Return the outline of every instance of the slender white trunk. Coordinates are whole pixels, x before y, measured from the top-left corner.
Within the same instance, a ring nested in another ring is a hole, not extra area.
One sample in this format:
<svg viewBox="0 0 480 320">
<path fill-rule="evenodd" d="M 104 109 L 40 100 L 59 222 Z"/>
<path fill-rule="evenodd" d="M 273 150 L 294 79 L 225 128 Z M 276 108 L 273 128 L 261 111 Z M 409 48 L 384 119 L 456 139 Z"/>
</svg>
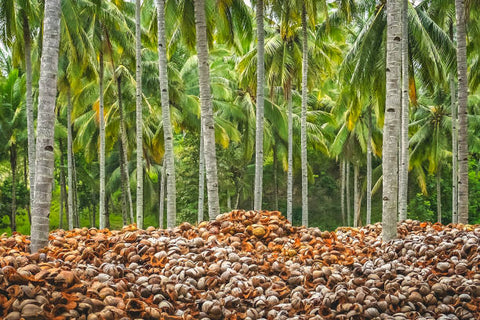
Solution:
<svg viewBox="0 0 480 320">
<path fill-rule="evenodd" d="M 229 192 L 227 190 L 227 210 L 230 211 L 232 210 L 231 200 L 231 196 Z"/>
<path fill-rule="evenodd" d="M 366 201 L 366 225 L 371 224 L 371 210 L 372 188 L 372 131 L 371 106 L 369 108 L 368 119 L 369 123 L 368 126 L 368 130 L 367 153 L 367 180 Z"/>
<path fill-rule="evenodd" d="M 170 115 L 170 111 L 168 85 L 167 62 L 166 47 L 165 22 L 165 0 L 157 0 L 158 42 L 159 64 L 159 77 L 161 97 L 162 113 L 162 118 L 164 134 L 166 172 L 167 206 L 167 227 L 174 227 L 176 223 L 176 189 L 175 168 L 173 142 L 173 133 Z"/>
<path fill-rule="evenodd" d="M 68 195 L 68 227 L 71 231 L 74 227 L 74 202 L 73 198 L 74 194 L 73 177 L 73 134 L 71 118 L 72 110 L 71 98 L 70 93 L 70 89 L 68 89 L 67 114 L 67 165 Z"/>
<path fill-rule="evenodd" d="M 198 223 L 204 221 L 204 208 L 205 186 L 205 164 L 204 147 L 203 130 L 203 126 L 201 123 L 200 134 L 199 159 L 199 186 L 198 191 L 199 189 L 198 198 Z"/>
<path fill-rule="evenodd" d="M 458 223 L 468 224 L 468 136 L 468 112 L 467 108 L 468 92 L 467 60 L 466 43 L 466 33 L 465 0 L 455 0 L 457 28 L 457 61 L 458 83 Z"/>
<path fill-rule="evenodd" d="M 347 217 L 347 226 L 351 226 L 351 206 L 350 187 L 350 165 L 349 161 L 346 161 L 346 197 Z"/>
<path fill-rule="evenodd" d="M 451 75 L 449 80 L 450 84 L 451 104 L 452 126 L 452 223 L 458 223 L 458 189 L 457 191 L 458 183 L 458 138 L 457 115 L 456 96 L 455 83 L 453 75 Z"/>
<path fill-rule="evenodd" d="M 35 178 L 35 138 L 34 117 L 32 87 L 32 77 L 31 54 L 31 42 L 29 22 L 25 11 L 23 11 L 23 27 L 24 47 L 26 74 L 26 105 L 28 141 L 28 155 L 29 173 L 30 195 L 30 208 L 33 206 Z"/>
<path fill-rule="evenodd" d="M 383 235 L 383 240 L 388 241 L 397 237 L 398 187 L 398 158 L 399 114 L 401 107 L 401 62 L 402 58 L 401 53 L 402 21 L 401 16 L 402 0 L 389 0 L 387 7 L 387 30 L 386 93 L 386 105 L 384 125 L 382 166 L 383 170 L 383 208 L 382 213 Z"/>
<path fill-rule="evenodd" d="M 287 183 L 287 219 L 293 224 L 292 206 L 293 202 L 293 129 L 292 100 L 292 93 L 289 85 L 289 88 L 287 93 L 288 115 L 288 160 Z"/>
<path fill-rule="evenodd" d="M 164 159 L 161 171 L 160 185 L 159 192 L 159 228 L 163 230 L 164 222 L 164 210 L 165 190 L 165 159 Z"/>
<path fill-rule="evenodd" d="M 307 122 L 306 118 L 307 110 L 307 98 L 308 90 L 307 86 L 308 66 L 308 43 L 307 38 L 308 34 L 307 27 L 307 15 L 305 5 L 303 2 L 302 13 L 303 54 L 302 61 L 302 98 L 301 121 L 301 160 L 302 182 L 302 225 L 309 227 L 308 226 L 308 171 L 307 148 L 307 134 L 306 130 Z"/>
<path fill-rule="evenodd" d="M 60 0 L 45 0 L 42 52 L 40 72 L 39 89 L 36 152 L 35 170 L 34 201 L 32 209 L 31 244 L 31 252 L 34 253 L 47 245 L 49 234 L 49 217 L 52 193 L 52 188 L 54 164 L 54 144 L 55 102 L 57 91 L 58 56 L 60 37 Z"/>
<path fill-rule="evenodd" d="M 100 185 L 99 189 L 100 194 L 99 207 L 99 228 L 103 230 L 106 226 L 105 201 L 105 125 L 104 110 L 103 87 L 104 69 L 103 56 L 103 52 L 100 50 L 99 59 L 99 121 L 100 143 L 99 157 L 100 173 Z"/>
<path fill-rule="evenodd" d="M 257 83 L 256 114 L 256 152 L 255 157 L 256 161 L 255 165 L 254 202 L 254 210 L 262 210 L 263 179 L 263 141 L 264 119 L 264 40 L 263 7 L 263 0 L 258 0 L 256 4 L 257 39 Z"/>
<path fill-rule="evenodd" d="M 136 206 L 137 227 L 141 229 L 143 228 L 143 122 L 142 99 L 142 90 L 141 43 L 141 27 L 140 22 L 141 0 L 136 0 L 135 15 L 135 36 L 136 68 L 136 151 L 137 169 Z"/>
<path fill-rule="evenodd" d="M 117 89 L 119 106 L 120 122 L 120 136 L 121 154 L 122 152 L 121 158 L 123 158 L 123 168 L 121 168 L 124 178 L 123 182 L 127 200 L 128 204 L 129 219 L 132 224 L 135 222 L 134 217 L 133 204 L 131 191 L 130 184 L 130 179 L 128 167 L 128 146 L 126 130 L 125 125 L 125 119 L 124 115 L 122 94 L 121 85 L 121 76 L 117 76 Z M 113 64 L 113 58 L 112 61 Z"/>
<path fill-rule="evenodd" d="M 437 202 L 437 222 L 441 223 L 442 222 L 442 218 L 441 199 L 441 172 L 440 167 L 437 167 L 436 182 Z"/>
<path fill-rule="evenodd" d="M 341 160 L 340 169 L 341 189 L 341 200 L 340 198 L 341 204 L 341 211 L 342 221 L 342 225 L 345 225 L 346 221 L 345 216 L 345 170 L 346 168 L 344 159 Z"/>
<path fill-rule="evenodd" d="M 408 0 L 402 0 L 403 5 L 402 16 L 403 21 L 402 26 L 402 91 L 401 122 L 400 156 L 399 179 L 399 196 L 398 200 L 399 214 L 399 221 L 406 220 L 407 216 L 408 190 L 408 178 L 409 156 L 409 142 L 408 137 L 409 115 L 409 98 L 408 59 Z"/>
<path fill-rule="evenodd" d="M 199 74 L 199 81 L 201 112 L 203 130 L 204 148 L 207 184 L 208 204 L 209 219 L 213 221 L 220 212 L 218 191 L 217 163 L 215 145 L 215 132 L 210 83 L 209 65 L 208 58 L 209 60 L 205 11 L 205 0 L 196 0 L 194 2 L 196 33 L 198 62 Z"/>
<path fill-rule="evenodd" d="M 358 164 L 354 164 L 354 216 L 353 227 L 358 227 L 359 204 L 358 202 L 359 200 L 359 189 L 358 185 L 359 175 L 359 169 Z"/>
</svg>

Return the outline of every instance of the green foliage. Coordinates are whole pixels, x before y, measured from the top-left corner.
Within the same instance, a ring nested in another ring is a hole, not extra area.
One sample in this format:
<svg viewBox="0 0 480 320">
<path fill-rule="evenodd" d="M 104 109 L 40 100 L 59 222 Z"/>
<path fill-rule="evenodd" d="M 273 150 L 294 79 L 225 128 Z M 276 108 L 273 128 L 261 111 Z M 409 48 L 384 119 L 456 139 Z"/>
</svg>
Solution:
<svg viewBox="0 0 480 320">
<path fill-rule="evenodd" d="M 411 219 L 423 221 L 430 221 L 435 222 L 435 213 L 432 209 L 432 205 L 431 201 L 426 198 L 426 196 L 421 193 L 417 193 L 415 197 L 409 202 L 408 207 L 408 218 Z"/>
</svg>

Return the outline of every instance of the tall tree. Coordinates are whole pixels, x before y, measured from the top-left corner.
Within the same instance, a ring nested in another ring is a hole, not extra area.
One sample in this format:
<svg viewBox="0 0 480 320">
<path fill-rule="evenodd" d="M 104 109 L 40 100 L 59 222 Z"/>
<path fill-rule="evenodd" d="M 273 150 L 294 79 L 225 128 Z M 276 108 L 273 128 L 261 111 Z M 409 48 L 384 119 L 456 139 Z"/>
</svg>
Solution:
<svg viewBox="0 0 480 320">
<path fill-rule="evenodd" d="M 399 220 L 402 221 L 407 218 L 408 176 L 408 170 L 409 166 L 408 161 L 409 145 L 408 140 L 409 110 L 409 83 L 408 70 L 409 66 L 408 51 L 408 0 L 402 0 L 402 35 L 401 48 L 402 62 L 401 66 L 402 72 L 402 80 L 401 113 L 401 130 L 399 156 L 400 156 L 399 165 L 399 191 L 398 200 Z"/>
<path fill-rule="evenodd" d="M 136 209 L 137 225 L 139 229 L 143 228 L 143 122 L 142 99 L 142 78 L 141 35 L 141 23 L 140 19 L 141 5 L 141 0 L 135 0 L 135 38 L 136 84 L 136 142 L 137 168 Z"/>
<path fill-rule="evenodd" d="M 256 103 L 256 126 L 255 173 L 254 210 L 262 210 L 263 179 L 263 141 L 264 119 L 264 81 L 265 77 L 264 38 L 265 34 L 263 20 L 264 19 L 263 12 L 263 0 L 258 0 L 256 4 L 257 41 L 257 87 L 256 94 L 257 92 Z"/>
<path fill-rule="evenodd" d="M 157 0 L 158 39 L 159 69 L 160 90 L 161 94 L 162 118 L 164 134 L 165 154 L 166 177 L 167 209 L 167 227 L 171 228 L 175 226 L 176 220 L 176 188 L 175 169 L 173 145 L 173 133 L 170 116 L 170 111 L 168 85 L 167 63 L 165 25 L 165 0 Z"/>
<path fill-rule="evenodd" d="M 287 115 L 288 119 L 288 162 L 287 167 L 288 165 L 287 174 L 287 217 L 289 221 L 293 223 L 293 215 L 292 211 L 293 203 L 293 115 L 292 110 L 293 104 L 292 99 L 291 82 L 286 85 L 289 87 L 287 91 L 287 105 L 288 111 Z"/>
<path fill-rule="evenodd" d="M 68 223 L 68 227 L 70 230 L 74 228 L 74 215 L 75 210 L 74 205 L 74 190 L 75 190 L 73 182 L 73 163 L 74 159 L 73 154 L 73 137 L 72 120 L 71 122 L 72 114 L 72 106 L 71 101 L 70 92 L 68 92 L 67 105 L 67 168 L 68 192 L 67 196 L 68 210 L 68 218 L 67 216 Z"/>
<path fill-rule="evenodd" d="M 468 121 L 467 116 L 468 112 L 467 108 L 468 92 L 467 62 L 466 39 L 466 25 L 465 0 L 455 0 L 456 17 L 457 27 L 456 25 L 457 35 L 457 63 L 458 85 L 458 223 L 468 223 Z"/>
<path fill-rule="evenodd" d="M 105 199 L 105 127 L 104 104 L 104 70 L 103 49 L 100 49 L 99 58 L 99 129 L 100 135 L 99 158 L 100 172 L 99 205 L 99 228 L 102 229 L 106 228 L 107 223 L 106 219 L 105 204 L 106 206 Z"/>
<path fill-rule="evenodd" d="M 308 226 L 308 178 L 307 145 L 307 128 L 306 130 L 307 121 L 306 117 L 307 113 L 307 100 L 308 90 L 307 86 L 308 66 L 308 44 L 307 15 L 305 1 L 302 6 L 302 40 L 303 44 L 302 47 L 302 92 L 301 127 L 301 161 L 302 183 L 302 225 L 309 227 Z"/>
<path fill-rule="evenodd" d="M 452 223 L 458 223 L 458 159 L 458 121 L 457 116 L 456 93 L 456 89 L 454 77 L 451 73 L 449 79 L 450 92 L 450 96 L 451 102 L 450 102 L 452 121 Z"/>
<path fill-rule="evenodd" d="M 386 52 L 386 100 L 383 141 L 383 155 L 382 159 L 383 177 L 383 207 L 382 214 L 383 234 L 382 236 L 384 241 L 388 241 L 397 237 L 398 177 L 398 149 L 399 119 L 398 114 L 401 107 L 401 62 L 402 58 L 401 54 L 402 22 L 401 14 L 402 0 L 388 0 L 387 5 L 387 29 Z"/>
<path fill-rule="evenodd" d="M 367 150 L 367 184 L 366 189 L 367 187 L 366 194 L 366 225 L 371 224 L 371 211 L 372 189 L 372 142 L 373 144 L 372 137 L 372 106 L 369 106 L 368 113 L 368 127 Z"/>
<path fill-rule="evenodd" d="M 201 123 L 203 131 L 204 146 L 205 150 L 204 154 L 205 158 L 207 185 L 208 205 L 209 219 L 213 221 L 220 212 L 218 192 L 217 163 L 215 145 L 215 132 L 211 96 L 210 81 L 208 44 L 205 11 L 205 0 L 196 0 L 194 3 L 196 34 L 196 42 L 198 59 L 199 77 L 200 100 L 201 108 Z"/>
<path fill-rule="evenodd" d="M 57 80 L 58 56 L 60 37 L 60 10 L 61 12 L 60 0 L 46 0 L 45 3 L 41 65 L 40 70 L 38 115 L 37 126 L 36 157 L 36 168 L 34 202 L 32 210 L 31 251 L 35 252 L 47 245 L 49 233 L 49 221 L 50 205 L 52 194 L 52 189 L 54 162 L 54 144 L 55 102 L 57 87 L 56 78 Z"/>
</svg>

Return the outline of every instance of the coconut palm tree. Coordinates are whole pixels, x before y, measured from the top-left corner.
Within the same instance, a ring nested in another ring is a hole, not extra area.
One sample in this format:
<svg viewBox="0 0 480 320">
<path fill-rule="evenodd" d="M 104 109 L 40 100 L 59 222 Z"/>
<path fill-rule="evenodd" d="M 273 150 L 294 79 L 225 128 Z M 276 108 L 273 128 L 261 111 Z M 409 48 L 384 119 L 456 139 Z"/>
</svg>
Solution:
<svg viewBox="0 0 480 320">
<path fill-rule="evenodd" d="M 263 11 L 263 0 L 258 0 L 256 4 L 257 41 L 257 86 L 256 91 L 257 95 L 256 99 L 257 103 L 256 114 L 255 157 L 255 173 L 254 210 L 261 210 L 262 206 L 263 182 L 263 141 L 264 119 L 264 82 L 265 76 L 264 39 L 265 33 L 263 21 L 264 20 Z"/>
<path fill-rule="evenodd" d="M 35 175 L 35 185 L 34 202 L 32 210 L 31 251 L 36 252 L 48 243 L 50 203 L 51 197 L 53 176 L 54 158 L 54 150 L 53 145 L 55 114 L 55 102 L 57 85 L 56 81 L 58 64 L 58 54 L 60 38 L 60 16 L 61 8 L 59 0 L 46 0 L 43 27 L 43 36 L 41 66 L 40 71 L 37 131 L 36 154 L 36 172 L 42 172 L 42 175 Z"/>
<path fill-rule="evenodd" d="M 166 169 L 167 212 L 167 227 L 174 227 L 176 222 L 176 193 L 175 172 L 175 168 L 173 148 L 173 138 L 172 127 L 170 117 L 170 112 L 168 88 L 167 60 L 166 51 L 165 10 L 165 4 L 164 0 L 157 0 L 158 38 L 159 68 L 160 87 L 162 108 L 162 119 L 164 135 L 165 151 L 165 160 L 164 162 Z"/>
<path fill-rule="evenodd" d="M 468 93 L 467 57 L 466 42 L 466 25 L 465 0 L 455 0 L 456 20 L 457 55 L 458 96 L 458 223 L 468 223 L 468 121 L 467 117 L 468 113 L 467 107 Z"/>
<path fill-rule="evenodd" d="M 215 145 L 215 132 L 213 116 L 213 111 L 211 99 L 210 76 L 208 58 L 208 52 L 207 31 L 204 0 L 199 0 L 194 2 L 195 14 L 195 21 L 197 44 L 198 65 L 199 73 L 200 102 L 201 108 L 201 123 L 203 130 L 203 136 L 205 152 L 204 151 L 205 159 L 207 184 L 208 202 L 209 219 L 213 221 L 220 212 L 219 204 L 218 191 L 217 164 Z"/>
</svg>

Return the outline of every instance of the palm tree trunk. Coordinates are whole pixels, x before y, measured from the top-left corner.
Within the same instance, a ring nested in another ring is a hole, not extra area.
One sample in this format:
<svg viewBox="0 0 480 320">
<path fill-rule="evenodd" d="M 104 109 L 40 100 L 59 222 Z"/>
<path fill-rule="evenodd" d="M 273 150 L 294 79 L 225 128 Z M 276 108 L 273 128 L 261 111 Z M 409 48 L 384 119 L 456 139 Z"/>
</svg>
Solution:
<svg viewBox="0 0 480 320">
<path fill-rule="evenodd" d="M 346 161 L 346 193 L 347 221 L 347 226 L 351 226 L 351 206 L 350 187 L 350 165 L 349 161 Z"/>
<path fill-rule="evenodd" d="M 159 228 L 163 230 L 164 222 L 164 210 L 165 190 L 165 159 L 164 159 L 161 171 L 160 185 L 159 190 Z"/>
<path fill-rule="evenodd" d="M 437 222 L 441 223 L 442 221 L 441 194 L 441 171 L 439 167 L 437 167 L 436 182 L 437 202 Z"/>
<path fill-rule="evenodd" d="M 121 185 L 121 189 L 122 193 L 121 200 L 122 205 L 121 206 L 122 218 L 123 224 L 124 226 L 128 225 L 127 201 L 127 185 L 126 183 L 125 164 L 123 145 L 121 138 L 119 143 L 120 159 L 120 167 Z"/>
<path fill-rule="evenodd" d="M 167 227 L 174 227 L 176 223 L 176 185 L 175 170 L 172 126 L 170 116 L 170 111 L 168 85 L 167 61 L 166 50 L 165 19 L 165 0 L 157 0 L 158 40 L 159 68 L 159 78 L 161 95 L 162 117 L 164 136 L 165 152 L 167 201 Z"/>
<path fill-rule="evenodd" d="M 309 227 L 308 226 L 308 175 L 307 146 L 306 120 L 307 106 L 307 98 L 308 90 L 307 86 L 308 66 L 308 44 L 307 37 L 308 33 L 307 28 L 307 15 L 304 1 L 302 8 L 303 53 L 302 66 L 302 98 L 301 121 L 301 153 L 302 187 L 302 225 Z"/>
<path fill-rule="evenodd" d="M 467 66 L 466 37 L 466 33 L 465 0 L 455 0 L 457 28 L 457 61 L 458 83 L 458 172 L 458 223 L 468 224 L 468 136 L 468 126 L 467 111 L 468 89 Z"/>
<path fill-rule="evenodd" d="M 402 21 L 401 16 L 402 0 L 389 0 L 387 8 L 387 30 L 386 93 L 386 108 L 384 124 L 382 169 L 383 167 L 383 208 L 382 212 L 383 234 L 383 240 L 388 241 L 397 237 L 398 187 L 398 151 L 399 121 L 398 115 L 401 107 L 401 62 L 402 58 L 401 53 Z"/>
<path fill-rule="evenodd" d="M 35 178 L 35 139 L 34 116 L 33 104 L 32 85 L 32 77 L 31 54 L 31 42 L 29 22 L 25 10 L 23 10 L 23 29 L 24 47 L 26 74 L 26 101 L 27 121 L 28 143 L 29 176 L 30 190 L 30 207 L 33 206 Z"/>
<path fill-rule="evenodd" d="M 231 200 L 231 196 L 228 190 L 227 192 L 227 210 L 230 211 L 232 210 Z"/>
<path fill-rule="evenodd" d="M 136 208 L 137 224 L 138 228 L 143 229 L 143 122 L 142 99 L 142 77 L 141 54 L 141 27 L 140 22 L 141 0 L 136 0 L 135 15 L 135 26 L 136 60 L 136 146 L 137 154 L 136 152 L 137 160 L 137 188 L 136 199 L 137 203 Z"/>
<path fill-rule="evenodd" d="M 74 211 L 72 216 L 74 220 L 74 225 L 75 229 L 80 227 L 79 212 L 79 207 L 78 198 L 77 187 L 76 187 L 78 182 L 77 178 L 76 165 L 75 157 L 73 157 L 72 162 L 73 170 L 73 182 L 72 186 L 73 200 L 73 207 Z M 75 155 L 72 153 L 73 156 Z"/>
<path fill-rule="evenodd" d="M 292 93 L 289 84 L 287 93 L 288 113 L 288 160 L 287 183 L 287 218 L 293 225 L 293 216 L 292 212 L 293 200 L 293 125 L 292 104 L 293 106 L 292 97 Z"/>
<path fill-rule="evenodd" d="M 278 166 L 277 151 L 277 147 L 275 142 L 274 141 L 273 148 L 273 165 L 274 193 L 274 210 L 278 210 Z"/>
<path fill-rule="evenodd" d="M 124 175 L 123 188 L 125 188 L 126 197 L 128 202 L 128 208 L 130 223 L 135 223 L 134 217 L 133 204 L 131 191 L 130 186 L 130 179 L 128 167 L 128 145 L 125 124 L 125 118 L 124 114 L 123 105 L 121 79 L 121 74 L 117 78 L 117 88 L 119 108 L 120 122 L 120 133 L 121 159 L 123 154 L 123 159 L 124 167 L 123 165 L 122 175 Z M 112 58 L 112 65 L 113 63 L 113 56 Z"/>
<path fill-rule="evenodd" d="M 371 224 L 371 210 L 372 188 L 372 121 L 371 116 L 372 108 L 370 105 L 369 109 L 368 118 L 369 123 L 368 128 L 367 154 L 367 180 L 366 201 L 366 225 Z"/>
<path fill-rule="evenodd" d="M 66 193 L 65 183 L 64 162 L 64 152 L 62 139 L 59 139 L 60 157 L 60 199 L 59 204 L 60 202 L 59 223 L 59 228 L 63 230 L 64 203 L 64 201 Z"/>
<path fill-rule="evenodd" d="M 34 253 L 47 245 L 49 234 L 49 216 L 52 193 L 52 189 L 54 162 L 54 144 L 55 102 L 57 90 L 57 84 L 58 56 L 60 36 L 60 0 L 45 0 L 42 53 L 41 61 L 39 87 L 37 131 L 35 172 L 40 173 L 35 175 L 34 196 L 34 201 L 32 209 L 31 244 L 31 252 Z"/>
<path fill-rule="evenodd" d="M 199 186 L 198 191 L 199 189 L 198 198 L 198 223 L 204 221 L 204 212 L 205 180 L 205 161 L 204 148 L 203 129 L 203 125 L 200 125 L 200 135 L 199 158 Z"/>
<path fill-rule="evenodd" d="M 408 67 L 408 22 L 407 18 L 408 8 L 408 0 L 402 0 L 403 5 L 402 16 L 403 21 L 402 26 L 402 73 L 401 122 L 400 156 L 399 181 L 399 196 L 398 200 L 399 214 L 399 221 L 406 220 L 407 216 L 408 186 L 409 149 L 408 131 L 409 121 L 409 95 L 408 90 L 409 90 Z"/>
<path fill-rule="evenodd" d="M 264 36 L 265 34 L 263 20 L 264 19 L 263 12 L 263 0 L 258 0 L 256 4 L 257 39 L 257 78 L 256 121 L 256 144 L 255 169 L 254 210 L 262 210 L 263 180 L 263 141 L 264 119 L 264 81 L 265 77 L 264 70 Z"/>
<path fill-rule="evenodd" d="M 340 168 L 340 172 L 341 178 L 340 176 L 341 182 L 341 200 L 340 198 L 341 204 L 341 209 L 342 221 L 342 225 L 344 226 L 346 221 L 345 216 L 345 168 L 346 170 L 345 162 L 347 162 L 343 159 L 342 158 Z"/>
<path fill-rule="evenodd" d="M 105 201 L 105 121 L 104 114 L 103 83 L 104 73 L 103 52 L 104 51 L 100 50 L 99 59 L 99 120 L 100 142 L 99 158 L 100 166 L 100 184 L 99 191 L 100 195 L 99 206 L 99 228 L 103 230 L 106 226 Z"/>
<path fill-rule="evenodd" d="M 449 80 L 450 84 L 451 104 L 452 128 L 452 223 L 458 223 L 458 165 L 458 136 L 457 117 L 456 96 L 455 83 L 453 75 L 451 75 Z"/>
<path fill-rule="evenodd" d="M 214 220 L 220 211 L 219 204 L 218 190 L 217 163 L 215 145 L 215 132 L 213 110 L 211 99 L 210 78 L 209 71 L 207 39 L 205 11 L 205 0 L 196 0 L 194 2 L 197 45 L 198 64 L 199 72 L 199 82 L 202 122 L 205 153 L 206 176 L 207 180 L 208 208 L 209 216 L 210 220 Z"/>
<path fill-rule="evenodd" d="M 16 231 L 16 178 L 17 156 L 17 148 L 15 143 L 12 143 L 10 147 L 10 162 L 12 174 L 12 189 L 11 194 L 12 198 L 11 203 L 11 215 L 10 220 L 11 231 L 12 233 Z"/>
<path fill-rule="evenodd" d="M 358 227 L 358 223 L 359 205 L 358 201 L 359 199 L 359 189 L 358 185 L 359 175 L 359 168 L 357 164 L 354 164 L 354 218 L 353 225 L 354 227 Z"/>
<path fill-rule="evenodd" d="M 74 227 L 74 202 L 73 198 L 74 194 L 73 171 L 73 133 L 71 119 L 72 113 L 72 109 L 70 89 L 69 88 L 67 93 L 68 97 L 67 106 L 67 165 L 68 187 L 68 218 L 67 216 L 68 223 L 68 227 L 71 231 Z"/>
</svg>

